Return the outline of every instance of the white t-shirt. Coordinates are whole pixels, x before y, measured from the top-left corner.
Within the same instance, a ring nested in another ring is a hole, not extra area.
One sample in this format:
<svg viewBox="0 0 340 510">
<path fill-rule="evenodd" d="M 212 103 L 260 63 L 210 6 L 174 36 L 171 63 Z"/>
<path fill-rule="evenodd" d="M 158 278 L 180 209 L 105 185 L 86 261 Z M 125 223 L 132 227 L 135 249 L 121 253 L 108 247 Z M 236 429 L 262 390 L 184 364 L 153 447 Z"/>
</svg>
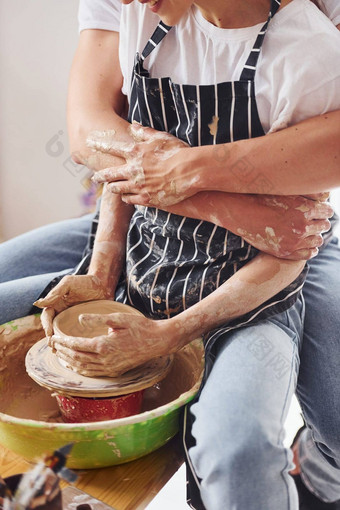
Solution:
<svg viewBox="0 0 340 510">
<path fill-rule="evenodd" d="M 332 22 L 336 25 L 340 24 L 340 1 L 338 0 L 316 0 L 316 2 L 321 10 L 329 17 Z"/>
<path fill-rule="evenodd" d="M 120 22 L 121 4 L 120 0 L 80 0 L 78 13 L 79 31 L 87 29 L 99 29 L 119 32 Z"/>
<path fill-rule="evenodd" d="M 340 108 L 340 34 L 333 24 L 324 16 L 310 0 L 294 0 L 275 15 L 269 26 L 258 62 L 255 83 L 256 96 L 260 119 L 265 132 L 277 130 L 315 115 Z M 170 76 L 175 83 L 190 84 L 211 84 L 239 79 L 241 71 L 262 25 L 239 29 L 221 29 L 206 21 L 197 8 L 193 6 L 146 60 L 145 65 L 152 77 Z M 136 50 L 141 52 L 160 19 L 145 6 L 136 1 L 131 4 L 122 6 L 120 25 L 120 63 L 124 79 L 123 92 L 129 96 L 132 70 Z M 112 27 L 118 20 L 119 0 L 80 0 L 80 29 L 89 28 L 91 15 L 87 14 L 87 27 L 82 21 L 82 14 L 90 9 L 89 5 L 96 4 L 107 7 L 115 8 L 110 21 Z M 92 28 L 103 28 L 96 17 Z M 108 24 L 108 20 L 102 11 L 102 22 Z M 327 5 L 330 0 L 323 0 Z"/>
<path fill-rule="evenodd" d="M 79 9 L 79 31 L 86 29 L 102 29 L 106 30 L 119 31 L 121 4 L 120 0 L 80 0 Z M 316 0 L 320 8 L 331 20 L 335 25 L 340 24 L 340 0 Z"/>
</svg>

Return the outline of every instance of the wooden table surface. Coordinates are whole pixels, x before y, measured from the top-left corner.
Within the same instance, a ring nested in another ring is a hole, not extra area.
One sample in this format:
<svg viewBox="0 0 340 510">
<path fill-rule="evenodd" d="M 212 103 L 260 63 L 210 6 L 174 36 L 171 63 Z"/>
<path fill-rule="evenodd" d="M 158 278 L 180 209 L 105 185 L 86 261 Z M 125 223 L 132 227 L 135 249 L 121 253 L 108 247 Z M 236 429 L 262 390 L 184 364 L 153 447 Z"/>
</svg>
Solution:
<svg viewBox="0 0 340 510">
<path fill-rule="evenodd" d="M 146 456 L 134 461 L 124 464 L 107 468 L 78 471 L 79 478 L 74 486 L 111 506 L 116 510 L 143 510 L 150 502 L 181 465 L 183 461 L 180 451 L 178 436 L 160 449 Z M 28 471 L 33 465 L 21 457 L 0 445 L 0 474 L 3 478 Z M 62 482 L 61 486 L 66 487 L 66 483 Z"/>
</svg>

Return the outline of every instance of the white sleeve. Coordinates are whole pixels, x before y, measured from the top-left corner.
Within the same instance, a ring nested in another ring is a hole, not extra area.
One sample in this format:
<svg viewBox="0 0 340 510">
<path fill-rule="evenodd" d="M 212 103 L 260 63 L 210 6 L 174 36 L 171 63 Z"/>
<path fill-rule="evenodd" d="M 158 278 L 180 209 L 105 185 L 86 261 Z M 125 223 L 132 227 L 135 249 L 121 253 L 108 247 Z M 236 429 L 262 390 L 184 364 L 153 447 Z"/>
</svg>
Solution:
<svg viewBox="0 0 340 510">
<path fill-rule="evenodd" d="M 271 126 L 270 132 L 274 132 L 298 123 L 316 115 L 321 115 L 331 111 L 340 109 L 340 98 L 338 92 L 340 88 L 340 77 L 337 78 L 326 83 L 312 91 L 302 96 L 295 105 L 287 105 L 287 107 L 283 109 L 278 118 Z"/>
<path fill-rule="evenodd" d="M 316 2 L 319 7 L 327 16 L 336 25 L 340 24 L 340 0 L 316 0 Z"/>
<path fill-rule="evenodd" d="M 120 0 L 80 0 L 78 13 L 79 31 L 80 32 L 85 29 L 99 29 L 119 32 L 120 22 L 121 4 Z"/>
</svg>

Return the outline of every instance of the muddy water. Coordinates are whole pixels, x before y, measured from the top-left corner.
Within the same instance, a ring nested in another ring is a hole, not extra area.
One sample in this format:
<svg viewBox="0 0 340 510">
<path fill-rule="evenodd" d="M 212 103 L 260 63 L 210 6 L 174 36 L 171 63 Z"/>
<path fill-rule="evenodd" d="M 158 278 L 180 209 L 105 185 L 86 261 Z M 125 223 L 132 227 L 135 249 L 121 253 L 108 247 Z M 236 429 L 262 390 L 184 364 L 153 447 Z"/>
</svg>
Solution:
<svg viewBox="0 0 340 510">
<path fill-rule="evenodd" d="M 23 418 L 49 422 L 62 422 L 56 400 L 49 391 L 36 384 L 27 374 L 25 368 L 25 356 L 30 347 L 43 336 L 42 332 L 35 331 L 9 341 L 4 338 L 0 337 L 0 412 L 19 418 Z M 196 383 L 200 376 L 202 367 L 202 349 L 197 346 L 193 348 L 189 346 L 176 354 L 170 372 L 164 380 L 150 388 L 145 390 L 142 411 L 151 410 L 170 402 L 191 388 Z"/>
</svg>

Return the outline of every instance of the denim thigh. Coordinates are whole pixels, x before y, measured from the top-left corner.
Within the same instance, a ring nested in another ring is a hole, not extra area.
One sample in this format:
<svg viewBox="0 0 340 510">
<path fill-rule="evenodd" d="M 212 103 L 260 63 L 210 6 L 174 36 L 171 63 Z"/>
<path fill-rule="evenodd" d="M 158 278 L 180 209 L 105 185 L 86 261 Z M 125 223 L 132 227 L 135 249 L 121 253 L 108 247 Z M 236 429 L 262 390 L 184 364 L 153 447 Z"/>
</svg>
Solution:
<svg viewBox="0 0 340 510">
<path fill-rule="evenodd" d="M 86 246 L 93 216 L 94 215 L 90 214 L 78 218 L 62 221 L 44 226 L 23 234 L 0 244 L 0 283 L 30 276 L 60 271 L 75 267 L 81 259 L 82 254 Z"/>
<path fill-rule="evenodd" d="M 338 239 L 333 238 L 331 242 L 320 252 L 318 256 L 309 262 L 310 269 L 303 290 L 306 307 L 304 333 L 301 355 L 301 360 L 297 391 L 301 406 L 307 423 L 313 432 L 313 437 L 321 453 L 333 464 L 340 466 L 340 417 L 339 413 L 340 403 L 340 247 Z"/>
<path fill-rule="evenodd" d="M 93 216 L 91 214 L 78 218 L 64 221 L 41 227 L 0 244 L 0 324 L 26 315 L 31 313 L 32 305 L 50 281 L 71 271 L 79 264 L 86 246 Z"/>
<path fill-rule="evenodd" d="M 292 467 L 292 454 L 284 445 L 284 424 L 292 397 L 295 391 L 299 364 L 299 350 L 302 333 L 304 309 L 303 299 L 299 298 L 296 304 L 287 311 L 253 325 L 229 332 L 220 343 L 216 360 L 198 401 L 190 408 L 194 418 L 192 432 L 197 444 L 189 450 L 189 459 L 200 483 L 201 496 L 207 510 L 219 510 L 223 508 L 262 510 L 277 508 L 281 510 L 298 510 L 297 494 L 294 482 L 288 472 Z"/>
</svg>

